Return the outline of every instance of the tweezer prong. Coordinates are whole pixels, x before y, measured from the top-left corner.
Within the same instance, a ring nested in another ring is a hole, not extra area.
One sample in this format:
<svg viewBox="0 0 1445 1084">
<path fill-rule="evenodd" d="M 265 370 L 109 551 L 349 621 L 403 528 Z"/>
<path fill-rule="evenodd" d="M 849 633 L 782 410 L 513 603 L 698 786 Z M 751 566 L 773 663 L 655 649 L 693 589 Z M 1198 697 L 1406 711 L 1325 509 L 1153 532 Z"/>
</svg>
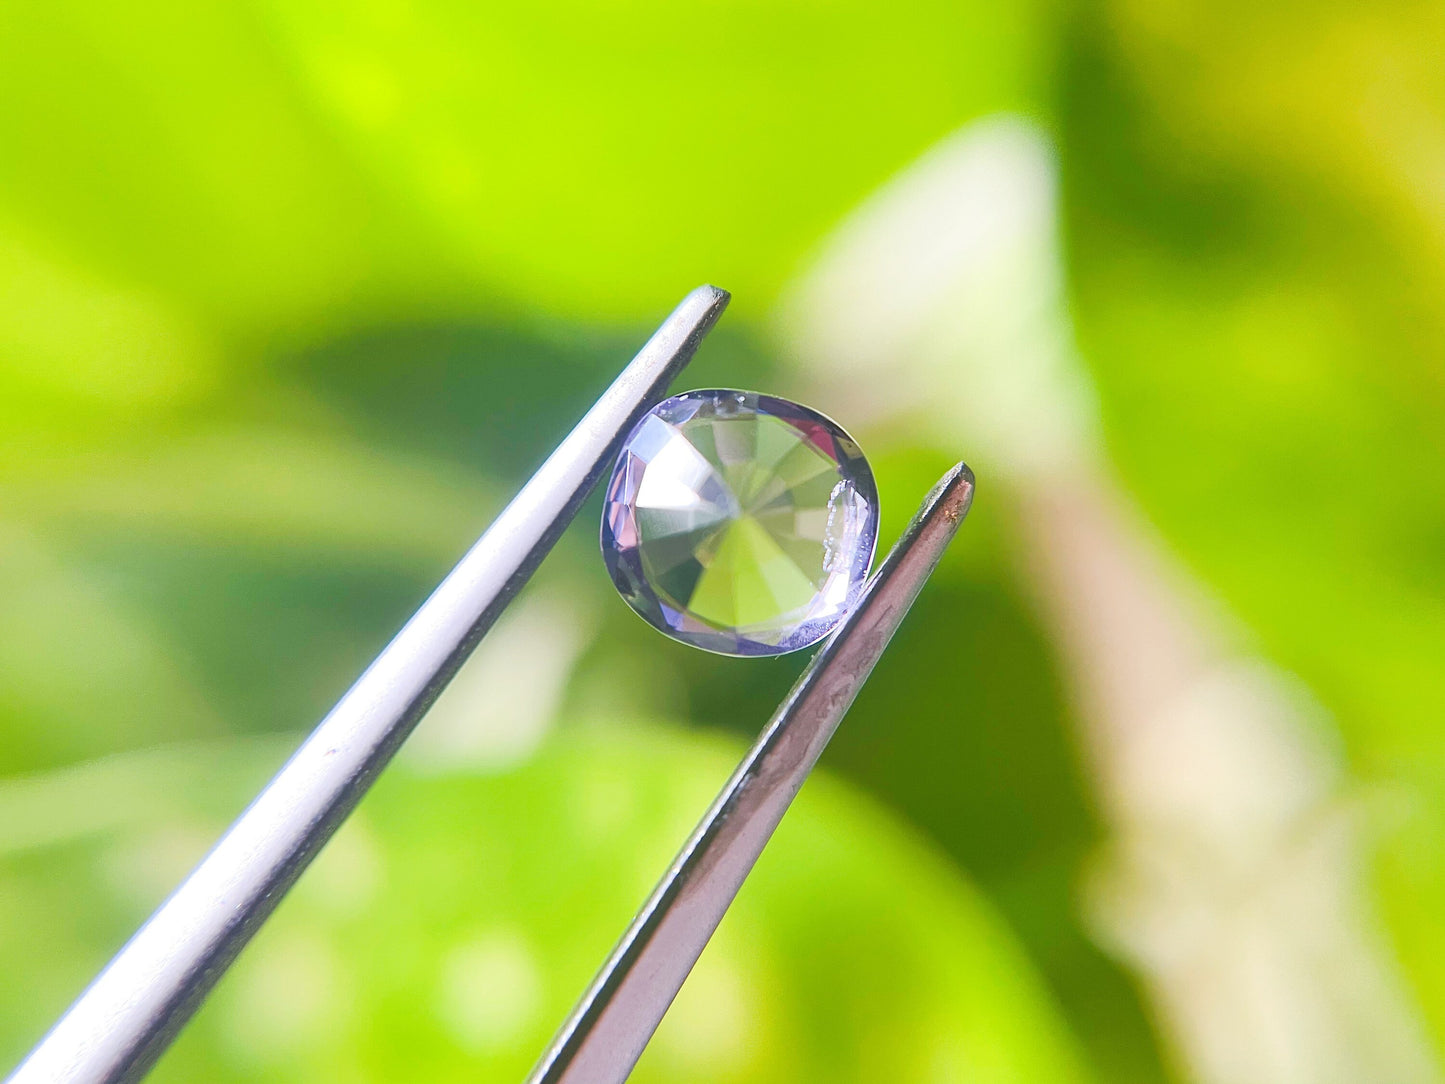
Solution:
<svg viewBox="0 0 1445 1084">
<path fill-rule="evenodd" d="M 820 649 L 712 805 L 575 1008 L 528 1079 L 527 1084 L 623 1084 L 774 831 L 967 513 L 974 490 L 973 474 L 960 463 L 940 480 L 870 583 L 864 596 Z"/>
<path fill-rule="evenodd" d="M 725 308 L 729 294 L 705 285 L 688 295 L 466 555 L 185 881 L 108 965 L 8 1080 L 8 1084 L 108 1084 L 141 1078 L 311 860 L 359 801 L 431 704 L 572 520 L 637 419 L 658 401 Z"/>
</svg>

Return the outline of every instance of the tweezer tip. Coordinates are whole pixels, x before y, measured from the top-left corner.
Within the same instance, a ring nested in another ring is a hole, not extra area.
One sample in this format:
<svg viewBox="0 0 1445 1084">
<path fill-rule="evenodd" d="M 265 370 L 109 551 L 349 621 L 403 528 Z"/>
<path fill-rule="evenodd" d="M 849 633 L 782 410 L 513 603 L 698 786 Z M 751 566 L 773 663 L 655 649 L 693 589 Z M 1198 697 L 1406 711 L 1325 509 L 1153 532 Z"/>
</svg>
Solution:
<svg viewBox="0 0 1445 1084">
<path fill-rule="evenodd" d="M 731 297 L 730 292 L 710 284 L 704 284 L 697 287 L 688 294 L 690 300 L 694 298 L 719 308 L 726 306 Z"/>
<path fill-rule="evenodd" d="M 940 513 L 956 524 L 970 508 L 975 488 L 975 476 L 966 463 L 961 461 L 952 466 L 935 485 L 925 500 L 922 514 L 925 518 Z"/>
</svg>

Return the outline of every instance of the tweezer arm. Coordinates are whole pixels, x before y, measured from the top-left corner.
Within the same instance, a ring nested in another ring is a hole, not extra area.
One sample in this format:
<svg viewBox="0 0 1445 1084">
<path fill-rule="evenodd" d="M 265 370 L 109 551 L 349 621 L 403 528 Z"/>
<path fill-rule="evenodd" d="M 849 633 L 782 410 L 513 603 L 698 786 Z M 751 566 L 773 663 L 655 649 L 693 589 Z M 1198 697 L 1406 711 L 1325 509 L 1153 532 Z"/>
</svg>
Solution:
<svg viewBox="0 0 1445 1084">
<path fill-rule="evenodd" d="M 729 300 L 725 292 L 705 285 L 689 294 L 503 512 L 207 856 L 89 987 L 9 1079 L 11 1084 L 96 1084 L 135 1080 L 144 1074 L 320 848 L 351 811 L 452 676 L 547 554 L 609 464 L 619 443 L 688 361 Z"/>
<path fill-rule="evenodd" d="M 710 808 L 528 1079 L 528 1084 L 623 1084 L 784 814 L 955 533 L 972 500 L 975 480 L 967 467 L 960 463 L 939 482 L 869 585 L 865 596 L 819 651 Z"/>
</svg>

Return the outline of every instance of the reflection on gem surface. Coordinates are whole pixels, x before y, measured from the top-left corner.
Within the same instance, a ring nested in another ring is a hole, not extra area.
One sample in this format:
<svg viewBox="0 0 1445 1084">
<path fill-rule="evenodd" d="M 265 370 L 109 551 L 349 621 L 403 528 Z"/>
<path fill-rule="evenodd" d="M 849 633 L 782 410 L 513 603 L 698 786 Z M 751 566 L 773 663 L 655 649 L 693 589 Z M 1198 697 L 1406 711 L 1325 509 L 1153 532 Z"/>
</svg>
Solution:
<svg viewBox="0 0 1445 1084">
<path fill-rule="evenodd" d="M 872 473 L 856 443 L 830 419 L 795 403 L 751 392 L 704 389 L 669 398 L 645 415 L 624 443 L 607 490 L 602 523 L 602 548 L 610 573 L 621 594 L 644 619 L 670 636 L 708 650 L 733 655 L 774 655 L 806 647 L 826 635 L 856 601 L 871 565 L 878 524 L 877 492 Z"/>
</svg>

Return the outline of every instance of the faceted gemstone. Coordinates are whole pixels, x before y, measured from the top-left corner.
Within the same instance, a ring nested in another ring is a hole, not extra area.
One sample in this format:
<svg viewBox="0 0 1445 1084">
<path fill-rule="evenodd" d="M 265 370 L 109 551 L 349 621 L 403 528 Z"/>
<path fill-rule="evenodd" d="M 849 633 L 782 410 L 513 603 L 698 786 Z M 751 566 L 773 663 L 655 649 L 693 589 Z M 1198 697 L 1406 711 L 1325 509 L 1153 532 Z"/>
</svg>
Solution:
<svg viewBox="0 0 1445 1084">
<path fill-rule="evenodd" d="M 736 390 L 701 390 L 668 398 L 642 418 L 623 446 L 606 493 L 601 540 L 606 563 L 619 592 L 645 620 L 677 640 L 729 655 L 773 655 L 804 648 L 825 636 L 857 600 L 871 565 L 877 532 L 878 502 L 873 474 L 856 443 L 833 421 L 803 406 L 770 396 Z"/>
</svg>

